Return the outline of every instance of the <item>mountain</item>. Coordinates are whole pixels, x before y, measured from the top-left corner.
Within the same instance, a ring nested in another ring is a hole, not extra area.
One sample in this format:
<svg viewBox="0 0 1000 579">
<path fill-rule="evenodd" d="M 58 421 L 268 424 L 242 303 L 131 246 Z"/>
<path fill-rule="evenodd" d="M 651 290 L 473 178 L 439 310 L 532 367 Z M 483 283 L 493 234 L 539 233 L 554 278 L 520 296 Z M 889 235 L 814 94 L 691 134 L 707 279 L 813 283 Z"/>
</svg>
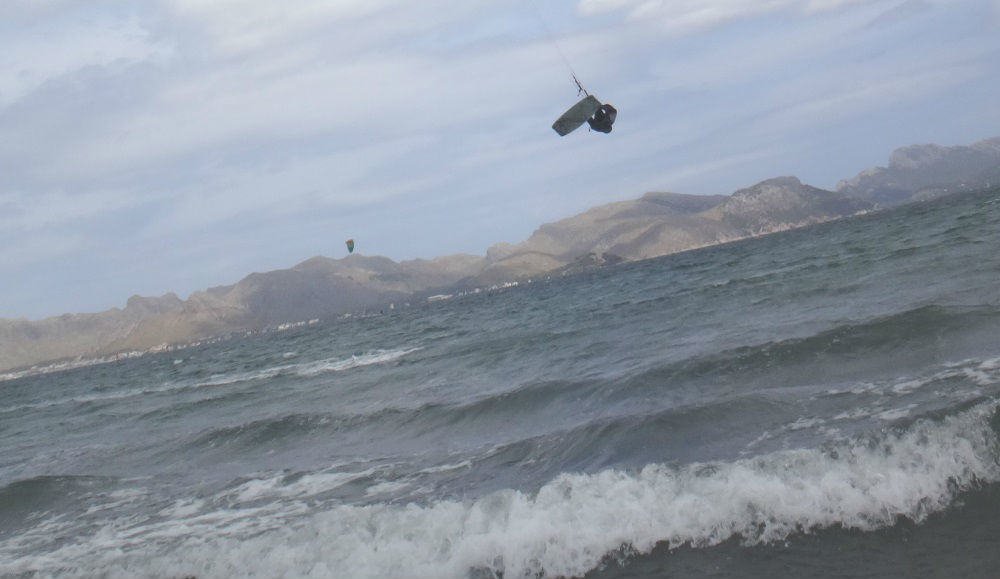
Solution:
<svg viewBox="0 0 1000 579">
<path fill-rule="evenodd" d="M 868 170 L 828 191 L 807 185 L 794 177 L 776 177 L 726 195 L 699 196 L 674 193 L 648 193 L 638 199 L 607 204 L 538 228 L 529 238 L 518 244 L 501 243 L 490 247 L 485 256 L 457 255 L 397 263 L 385 257 L 354 255 L 339 260 L 316 256 L 290 268 L 248 275 L 237 283 L 195 292 L 185 301 L 170 293 L 158 298 L 132 296 L 124 307 L 93 314 L 67 314 L 38 321 L 0 319 L 0 370 L 60 359 L 100 356 L 123 351 L 144 350 L 244 331 L 358 311 L 383 309 L 389 305 L 462 288 L 485 287 L 534 276 L 565 274 L 628 260 L 640 260 L 831 220 L 877 208 L 1000 183 L 1000 137 L 964 147 L 921 145 L 902 148 L 892 153 L 889 165 Z"/>
<path fill-rule="evenodd" d="M 260 329 L 286 322 L 306 320 L 385 306 L 419 291 L 448 286 L 479 271 L 485 264 L 484 257 L 457 255 L 398 263 L 387 258 L 352 255 L 339 261 L 320 256 L 309 259 L 291 268 L 249 275 L 235 284 L 196 292 L 183 302 L 173 293 L 157 298 L 132 296 L 123 310 L 116 308 L 95 314 L 67 314 L 38 321 L 18 320 L 0 320 L 0 370 L 66 358 L 103 356 L 116 352 L 151 349 L 166 344 L 188 342 L 251 329 Z"/>
<path fill-rule="evenodd" d="M 898 149 L 892 153 L 888 167 L 876 167 L 862 172 L 853 178 L 839 182 L 837 191 L 854 198 L 870 201 L 882 206 L 890 206 L 908 202 L 928 199 L 952 193 L 985 189 L 1000 184 L 1000 137 L 981 141 L 969 146 L 944 147 L 932 144 L 911 146 Z"/>
<path fill-rule="evenodd" d="M 579 257 L 592 253 L 598 255 L 609 254 L 632 260 L 643 259 L 717 242 L 716 232 L 703 229 L 697 214 L 725 202 L 726 196 L 702 196 L 671 193 L 648 193 L 637 200 L 617 202 L 593 208 L 581 214 L 539 227 L 526 241 L 516 245 L 502 244 L 491 247 L 487 253 L 487 267 L 478 276 L 466 281 L 466 285 L 483 285 L 547 272 L 566 266 Z"/>
<path fill-rule="evenodd" d="M 701 196 L 672 193 L 649 193 L 637 200 L 612 203 L 594 208 L 576 216 L 540 227 L 525 241 L 516 245 L 504 244 L 492 247 L 487 254 L 488 264 L 481 273 L 463 282 L 467 286 L 486 285 L 520 277 L 542 274 L 575 264 L 569 271 L 577 270 L 581 263 L 613 255 L 612 260 L 640 260 L 830 220 L 872 209 L 872 203 L 802 184 L 796 177 L 779 177 L 736 191 L 732 196 Z"/>
<path fill-rule="evenodd" d="M 871 203 L 850 198 L 842 194 L 806 185 L 794 177 L 782 177 L 768 180 L 749 188 L 738 190 L 724 202 L 706 213 L 704 217 L 719 221 L 739 236 L 762 234 L 839 218 L 873 208 Z"/>
</svg>

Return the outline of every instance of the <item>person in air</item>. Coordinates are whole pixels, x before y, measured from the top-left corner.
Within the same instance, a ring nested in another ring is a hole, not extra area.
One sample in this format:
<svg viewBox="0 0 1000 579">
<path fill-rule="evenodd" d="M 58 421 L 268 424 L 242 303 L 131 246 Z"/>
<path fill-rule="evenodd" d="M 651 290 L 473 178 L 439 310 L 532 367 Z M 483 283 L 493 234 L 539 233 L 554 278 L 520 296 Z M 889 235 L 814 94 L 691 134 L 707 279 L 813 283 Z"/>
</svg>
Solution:
<svg viewBox="0 0 1000 579">
<path fill-rule="evenodd" d="M 592 130 L 604 133 L 610 133 L 612 130 L 612 126 L 616 119 L 617 111 L 611 104 L 603 104 L 587 122 L 588 122 Z"/>
</svg>

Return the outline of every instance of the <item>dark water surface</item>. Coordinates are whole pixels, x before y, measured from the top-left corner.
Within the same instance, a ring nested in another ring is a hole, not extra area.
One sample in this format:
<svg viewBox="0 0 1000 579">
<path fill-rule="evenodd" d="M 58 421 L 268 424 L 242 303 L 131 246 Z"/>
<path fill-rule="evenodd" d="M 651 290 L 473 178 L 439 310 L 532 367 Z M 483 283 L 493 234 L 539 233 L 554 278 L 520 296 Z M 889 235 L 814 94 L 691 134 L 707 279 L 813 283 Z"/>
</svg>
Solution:
<svg viewBox="0 0 1000 579">
<path fill-rule="evenodd" d="M 1000 564 L 1000 190 L 949 199 L 492 293 L 479 294 L 368 318 L 346 320 L 69 371 L 0 381 L 0 577 L 557 577 L 991 577 Z"/>
</svg>

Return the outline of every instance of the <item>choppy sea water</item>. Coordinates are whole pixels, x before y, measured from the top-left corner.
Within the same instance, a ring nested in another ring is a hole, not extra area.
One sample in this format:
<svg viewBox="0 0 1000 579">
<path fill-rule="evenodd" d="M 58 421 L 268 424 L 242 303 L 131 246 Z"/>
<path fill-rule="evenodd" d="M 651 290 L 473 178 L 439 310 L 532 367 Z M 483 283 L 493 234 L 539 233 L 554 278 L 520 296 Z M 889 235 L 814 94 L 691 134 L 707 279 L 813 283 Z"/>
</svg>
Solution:
<svg viewBox="0 0 1000 579">
<path fill-rule="evenodd" d="M 1000 190 L 952 198 L 716 247 L 359 319 L 344 320 L 136 359 L 0 382 L 0 577 L 346 577 L 491 578 L 542 577 L 991 577 L 1000 564 Z"/>
</svg>

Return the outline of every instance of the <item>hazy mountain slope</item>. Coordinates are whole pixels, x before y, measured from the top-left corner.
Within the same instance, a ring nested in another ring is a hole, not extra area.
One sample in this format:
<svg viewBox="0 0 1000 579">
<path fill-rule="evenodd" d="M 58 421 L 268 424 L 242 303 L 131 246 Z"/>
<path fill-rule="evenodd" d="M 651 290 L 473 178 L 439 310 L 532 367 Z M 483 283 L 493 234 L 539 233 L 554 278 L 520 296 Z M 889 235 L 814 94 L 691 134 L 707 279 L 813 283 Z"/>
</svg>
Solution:
<svg viewBox="0 0 1000 579">
<path fill-rule="evenodd" d="M 620 202 L 597 207 L 575 216 L 542 226 L 520 246 L 525 251 L 533 251 L 548 254 L 562 259 L 571 258 L 587 252 L 611 252 L 613 247 L 632 242 L 650 228 L 669 222 L 675 222 L 680 226 L 691 222 L 691 217 L 726 200 L 726 196 L 700 196 L 669 193 L 650 193 L 637 200 Z"/>
<path fill-rule="evenodd" d="M 39 361 L 71 357 L 97 355 L 105 351 L 105 346 L 132 332 L 146 319 L 170 312 L 183 310 L 183 303 L 175 294 L 169 293 L 159 298 L 132 296 L 124 309 L 114 308 L 101 313 L 66 314 L 37 321 L 0 319 L 0 369 L 29 364 Z"/>
<path fill-rule="evenodd" d="M 876 167 L 862 172 L 853 178 L 841 181 L 836 190 L 849 196 L 875 202 L 883 207 L 953 193 L 983 189 L 1000 184 L 1000 137 L 978 142 L 969 146 L 944 147 L 937 145 L 914 145 L 898 149 L 892 153 L 888 167 Z"/>
<path fill-rule="evenodd" d="M 465 282 L 470 285 L 529 275 L 535 275 L 566 266 L 588 255 L 610 255 L 630 260 L 644 259 L 838 218 L 871 209 L 872 203 L 802 184 L 796 177 L 780 177 L 735 192 L 732 196 L 699 196 L 670 193 L 650 193 L 637 200 L 618 202 L 596 207 L 578 215 L 542 226 L 521 244 L 495 246 L 487 253 L 490 264 L 481 275 Z"/>
<path fill-rule="evenodd" d="M 161 298 L 132 297 L 124 310 L 114 309 L 95 314 L 65 315 L 39 321 L 0 320 L 0 370 L 41 361 L 81 356 L 94 356 L 125 350 L 142 350 L 168 343 L 186 342 L 243 330 L 263 328 L 284 322 L 326 317 L 367 308 L 376 308 L 404 298 L 415 292 L 454 284 L 458 280 L 478 273 L 486 261 L 482 257 L 459 255 L 397 263 L 387 258 L 353 255 L 340 260 L 316 256 L 291 268 L 251 274 L 236 284 L 216 287 L 193 294 L 184 302 L 171 293 Z"/>
<path fill-rule="evenodd" d="M 698 223 L 696 215 L 723 202 L 727 196 L 702 196 L 671 193 L 648 193 L 639 199 L 613 203 L 596 207 L 575 216 L 542 226 L 523 242 L 515 245 L 501 244 L 491 248 L 486 255 L 490 265 L 473 281 L 482 282 L 493 282 L 518 276 L 542 273 L 566 265 L 582 255 L 611 253 L 627 259 L 641 259 L 668 252 L 673 246 L 690 247 L 689 238 L 693 235 L 700 241 L 708 241 L 714 237 L 691 232 Z M 651 250 L 650 246 L 663 245 L 662 236 L 669 231 L 681 232 L 679 241 L 660 249 Z"/>
</svg>

